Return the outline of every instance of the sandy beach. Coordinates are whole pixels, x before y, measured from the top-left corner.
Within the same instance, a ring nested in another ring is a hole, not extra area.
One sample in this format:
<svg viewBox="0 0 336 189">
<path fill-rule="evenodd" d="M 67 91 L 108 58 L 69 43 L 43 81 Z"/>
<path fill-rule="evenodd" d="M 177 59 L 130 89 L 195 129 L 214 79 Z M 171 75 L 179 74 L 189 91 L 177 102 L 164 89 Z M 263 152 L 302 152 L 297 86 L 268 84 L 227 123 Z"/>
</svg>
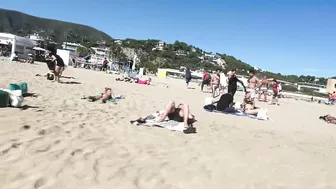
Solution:
<svg viewBox="0 0 336 189">
<path fill-rule="evenodd" d="M 48 71 L 46 65 L 14 63 L 0 61 L 0 88 L 7 88 L 9 84 L 23 81 L 28 83 L 29 93 L 36 93 L 37 97 L 26 97 L 24 103 L 28 108 L 24 110 L 13 108 L 0 108 L 0 189 L 106 189 L 110 188 L 121 189 L 210 189 L 237 188 L 251 189 L 276 188 L 289 189 L 293 188 L 302 189 L 336 188 L 336 126 L 327 124 L 319 120 L 319 116 L 327 114 L 336 114 L 336 107 L 287 99 L 280 99 L 281 106 L 273 106 L 260 102 L 256 105 L 268 109 L 269 121 L 255 120 L 251 118 L 205 112 L 203 108 L 204 100 L 209 94 L 200 92 L 196 82 L 190 85 L 196 89 L 186 89 L 184 80 L 152 78 L 158 86 L 148 86 L 114 81 L 117 76 L 91 70 L 67 68 L 63 75 L 74 78 L 62 78 L 67 84 L 54 83 L 36 74 L 44 74 Z M 132 120 L 164 108 L 169 100 L 188 103 L 198 122 L 193 125 L 198 129 L 196 134 L 186 134 L 153 127 L 139 127 L 128 123 Z M 93 95 L 102 90 L 109 85 L 117 95 L 124 95 L 125 99 L 115 103 L 101 104 L 80 99 L 84 95 Z M 243 94 L 239 92 L 234 99 L 241 102 Z"/>
</svg>

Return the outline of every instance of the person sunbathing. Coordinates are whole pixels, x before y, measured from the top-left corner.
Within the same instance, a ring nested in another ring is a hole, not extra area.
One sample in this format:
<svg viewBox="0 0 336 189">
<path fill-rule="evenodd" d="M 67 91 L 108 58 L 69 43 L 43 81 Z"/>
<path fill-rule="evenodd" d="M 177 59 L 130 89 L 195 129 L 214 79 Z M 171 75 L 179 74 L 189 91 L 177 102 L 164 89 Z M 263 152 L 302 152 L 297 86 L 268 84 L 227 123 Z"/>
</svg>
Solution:
<svg viewBox="0 0 336 189">
<path fill-rule="evenodd" d="M 133 79 L 129 77 L 123 77 L 119 78 L 116 78 L 116 81 L 122 81 L 132 83 L 133 81 Z"/>
<path fill-rule="evenodd" d="M 254 101 L 251 95 L 251 92 L 247 92 L 245 95 L 243 102 L 243 112 L 250 115 L 257 115 L 259 111 L 255 106 L 254 103 Z"/>
<path fill-rule="evenodd" d="M 83 95 L 82 99 L 89 99 L 90 102 L 94 102 L 98 100 L 99 100 L 103 101 L 100 103 L 105 103 L 109 100 L 113 98 L 115 98 L 115 97 L 114 93 L 113 93 L 111 88 L 106 87 L 104 92 L 100 93 L 99 95 L 86 97 L 84 96 Z"/>
<path fill-rule="evenodd" d="M 328 114 L 329 115 L 321 116 L 318 118 L 321 119 L 328 123 L 335 124 L 336 124 L 336 117 L 334 117 Z"/>
<path fill-rule="evenodd" d="M 138 79 L 137 78 L 136 83 L 141 84 L 147 85 L 151 85 L 151 78 L 147 79 L 149 80 Z"/>
<path fill-rule="evenodd" d="M 192 127 L 188 125 L 190 125 L 196 121 L 194 115 L 190 113 L 189 105 L 187 104 L 180 104 L 176 107 L 174 101 L 170 101 L 167 105 L 163 113 L 158 121 L 160 122 L 165 120 L 168 116 L 169 120 L 174 120 L 178 122 L 184 122 L 184 126 L 186 130 Z"/>
</svg>

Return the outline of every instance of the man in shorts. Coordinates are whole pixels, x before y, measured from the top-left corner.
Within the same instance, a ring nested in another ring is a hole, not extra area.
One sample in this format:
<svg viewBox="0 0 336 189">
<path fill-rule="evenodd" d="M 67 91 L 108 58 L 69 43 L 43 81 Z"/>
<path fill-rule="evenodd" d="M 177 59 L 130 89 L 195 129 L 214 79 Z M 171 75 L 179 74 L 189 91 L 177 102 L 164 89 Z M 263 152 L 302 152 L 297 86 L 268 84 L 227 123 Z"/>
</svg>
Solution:
<svg viewBox="0 0 336 189">
<path fill-rule="evenodd" d="M 217 89 L 219 89 L 220 82 L 220 78 L 219 76 L 220 72 L 219 68 L 216 72 L 215 71 L 211 78 L 211 82 L 212 92 L 214 99 L 217 95 L 216 94 Z"/>
<path fill-rule="evenodd" d="M 264 95 L 264 101 L 267 102 L 267 96 L 269 81 L 268 81 L 266 76 L 264 76 L 264 77 L 261 81 L 261 83 L 259 89 L 260 89 L 259 91 L 259 95 L 258 99 L 260 102 L 261 95 Z"/>
<path fill-rule="evenodd" d="M 250 94 L 250 96 L 253 102 L 254 105 L 255 103 L 255 98 L 257 97 L 256 90 L 258 86 L 259 80 L 255 75 L 256 74 L 254 70 L 250 70 L 249 73 L 250 74 L 250 78 L 248 80 L 248 86 L 246 90 L 246 92 L 249 92 Z"/>
</svg>

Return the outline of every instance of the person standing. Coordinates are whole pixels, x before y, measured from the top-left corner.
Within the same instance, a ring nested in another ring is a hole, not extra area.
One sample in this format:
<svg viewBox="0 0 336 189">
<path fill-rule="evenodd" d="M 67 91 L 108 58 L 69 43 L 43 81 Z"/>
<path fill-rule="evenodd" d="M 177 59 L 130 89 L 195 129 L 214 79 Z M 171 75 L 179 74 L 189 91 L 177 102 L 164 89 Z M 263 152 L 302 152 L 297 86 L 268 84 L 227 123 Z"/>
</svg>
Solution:
<svg viewBox="0 0 336 189">
<path fill-rule="evenodd" d="M 258 86 L 259 80 L 256 76 L 255 74 L 256 74 L 254 70 L 251 70 L 249 71 L 250 77 L 248 80 L 248 85 L 247 92 L 249 92 L 251 96 L 251 98 L 253 101 L 253 102 L 255 106 L 256 90 Z"/>
<path fill-rule="evenodd" d="M 218 71 L 214 72 L 211 78 L 211 84 L 212 92 L 214 99 L 217 95 L 216 94 L 216 90 L 219 89 L 220 80 L 219 73 L 220 75 L 220 70 L 216 70 Z"/>
<path fill-rule="evenodd" d="M 237 90 L 237 82 L 239 82 L 243 87 L 245 92 L 246 92 L 246 88 L 243 82 L 236 77 L 236 74 L 235 70 L 231 70 L 233 71 L 228 72 L 228 93 L 232 94 L 232 96 L 234 96 Z"/>
<path fill-rule="evenodd" d="M 279 105 L 278 98 L 280 89 L 279 86 L 279 82 L 275 79 L 273 79 L 273 94 L 272 103 L 270 104 L 274 104 Z"/>
<path fill-rule="evenodd" d="M 265 77 L 261 80 L 260 89 L 258 100 L 259 102 L 262 94 L 263 96 L 264 94 L 264 101 L 267 102 L 267 95 L 269 82 L 266 76 L 263 76 Z"/>
<path fill-rule="evenodd" d="M 54 76 L 55 74 L 54 81 L 58 81 L 56 82 L 60 83 L 60 79 L 62 75 L 62 73 L 64 70 L 65 65 L 63 59 L 58 55 L 54 53 L 54 54 L 51 53 L 50 55 L 52 59 L 52 60 L 55 64 L 56 65 L 54 74 Z"/>
<path fill-rule="evenodd" d="M 201 91 L 203 91 L 204 85 L 208 85 L 207 86 L 210 84 L 211 78 L 208 72 L 206 70 L 203 75 L 201 86 Z"/>
<path fill-rule="evenodd" d="M 103 71 L 107 71 L 108 63 L 107 59 L 105 57 L 104 59 L 102 69 Z"/>
<path fill-rule="evenodd" d="M 220 87 L 219 85 L 220 91 L 219 89 L 220 93 L 222 92 L 223 94 L 228 85 L 228 79 L 225 74 L 224 72 L 220 72 L 219 76 L 220 80 Z"/>
<path fill-rule="evenodd" d="M 185 74 L 185 78 L 187 86 L 187 89 L 189 87 L 189 83 L 191 79 L 192 78 L 190 69 L 188 68 L 187 67 Z"/>
</svg>

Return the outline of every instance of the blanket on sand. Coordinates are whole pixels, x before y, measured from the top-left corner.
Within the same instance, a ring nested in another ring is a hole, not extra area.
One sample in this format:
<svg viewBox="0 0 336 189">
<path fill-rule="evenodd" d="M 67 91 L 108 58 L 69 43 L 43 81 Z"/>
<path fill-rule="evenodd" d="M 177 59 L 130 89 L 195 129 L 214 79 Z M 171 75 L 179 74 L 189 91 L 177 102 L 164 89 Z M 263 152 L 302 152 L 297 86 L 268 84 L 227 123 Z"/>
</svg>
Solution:
<svg viewBox="0 0 336 189">
<path fill-rule="evenodd" d="M 259 113 L 258 111 L 258 115 L 250 115 L 240 111 L 241 110 L 237 110 L 234 112 L 229 112 L 219 111 L 214 108 L 211 106 L 208 105 L 203 107 L 205 111 L 210 112 L 226 114 L 237 116 L 245 116 L 253 119 L 262 120 L 268 120 L 269 118 L 267 116 L 267 110 L 263 109 L 260 109 Z"/>
<path fill-rule="evenodd" d="M 139 126 L 156 127 L 165 128 L 174 131 L 178 131 L 182 132 L 186 134 L 192 133 L 196 133 L 196 128 L 193 127 L 192 124 L 188 126 L 190 127 L 187 129 L 184 128 L 184 123 L 182 122 L 178 122 L 173 120 L 169 120 L 167 117 L 164 121 L 160 122 L 158 121 L 163 112 L 164 111 L 157 111 L 157 112 L 150 114 L 144 118 L 140 118 L 136 120 L 130 121 L 131 124 Z"/>
</svg>

